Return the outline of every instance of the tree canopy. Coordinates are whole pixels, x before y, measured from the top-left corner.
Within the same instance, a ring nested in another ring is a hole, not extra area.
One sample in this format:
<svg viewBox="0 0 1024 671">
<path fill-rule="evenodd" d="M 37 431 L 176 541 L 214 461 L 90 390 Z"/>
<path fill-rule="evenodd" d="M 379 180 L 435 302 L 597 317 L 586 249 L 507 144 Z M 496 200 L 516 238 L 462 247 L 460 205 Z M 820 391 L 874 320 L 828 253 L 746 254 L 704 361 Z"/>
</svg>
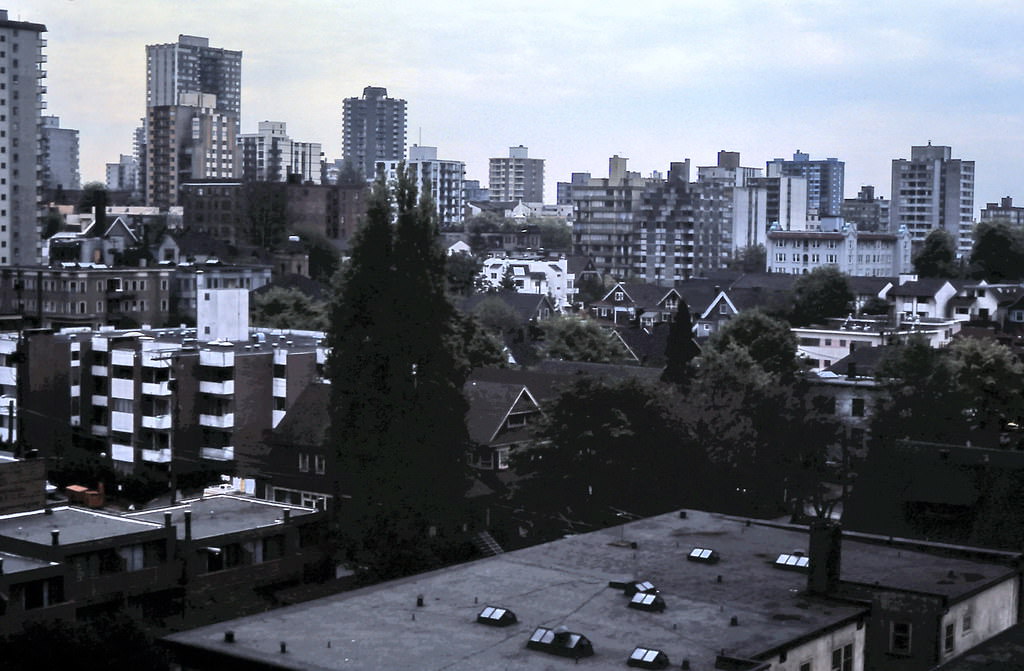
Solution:
<svg viewBox="0 0 1024 671">
<path fill-rule="evenodd" d="M 611 331 L 590 319 L 573 315 L 557 315 L 543 321 L 539 324 L 543 337 L 542 347 L 547 357 L 555 359 L 563 359 L 573 361 L 606 363 L 620 361 L 627 355 L 622 344 Z"/>
<path fill-rule="evenodd" d="M 970 258 L 970 273 L 976 278 L 994 282 L 1015 281 L 1024 277 L 1024 231 L 1004 220 L 982 221 L 975 227 L 974 242 Z"/>
<path fill-rule="evenodd" d="M 332 307 L 328 341 L 332 351 L 326 366 L 331 383 L 331 440 L 337 452 L 343 490 L 352 497 L 342 508 L 341 539 L 352 560 L 373 578 L 386 578 L 436 566 L 456 544 L 441 544 L 445 532 L 460 524 L 468 476 L 465 455 L 469 442 L 464 418 L 468 406 L 461 391 L 468 372 L 468 361 L 461 357 L 457 345 L 462 327 L 446 292 L 445 257 L 439 243 L 432 203 L 425 197 L 417 201 L 415 185 L 402 167 L 393 187 L 380 179 L 373 185 L 365 223 L 354 239 L 350 259 Z"/>
<path fill-rule="evenodd" d="M 791 322 L 796 325 L 804 325 L 823 322 L 826 318 L 846 316 L 851 310 L 851 305 L 854 298 L 849 288 L 846 277 L 834 266 L 819 266 L 806 275 L 801 275 L 796 281 L 793 288 L 794 300 Z"/>
<path fill-rule="evenodd" d="M 250 321 L 253 325 L 270 328 L 310 330 L 323 331 L 328 327 L 326 302 L 314 300 L 296 288 L 272 287 L 264 291 L 250 293 Z"/>
<path fill-rule="evenodd" d="M 691 363 L 700 353 L 700 348 L 694 339 L 692 330 L 693 326 L 691 314 L 685 302 L 680 302 L 674 320 L 670 323 L 666 347 L 666 366 L 662 375 L 662 381 L 671 383 L 684 389 L 692 376 Z"/>
<path fill-rule="evenodd" d="M 734 345 L 745 349 L 752 360 L 768 373 L 777 375 L 784 380 L 790 380 L 797 370 L 796 349 L 797 344 L 796 339 L 786 322 L 774 318 L 759 310 L 755 309 L 741 312 L 713 335 L 708 344 L 708 348 L 720 352 L 724 352 Z"/>
<path fill-rule="evenodd" d="M 919 251 L 914 255 L 913 260 L 915 272 L 922 277 L 953 278 L 958 276 L 959 268 L 956 259 L 956 243 L 952 236 L 944 229 L 940 228 L 931 231 L 925 238 Z"/>
</svg>

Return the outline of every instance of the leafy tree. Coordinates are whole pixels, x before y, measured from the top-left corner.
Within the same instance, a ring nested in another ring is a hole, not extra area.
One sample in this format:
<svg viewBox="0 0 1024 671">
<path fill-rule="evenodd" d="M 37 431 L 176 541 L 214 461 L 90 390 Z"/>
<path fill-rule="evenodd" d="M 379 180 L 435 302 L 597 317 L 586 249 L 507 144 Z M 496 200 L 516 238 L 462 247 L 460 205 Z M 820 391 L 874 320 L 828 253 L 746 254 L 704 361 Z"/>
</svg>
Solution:
<svg viewBox="0 0 1024 671">
<path fill-rule="evenodd" d="M 685 302 L 680 302 L 674 319 L 669 327 L 668 337 L 666 345 L 666 353 L 667 364 L 662 375 L 662 381 L 674 384 L 681 388 L 685 388 L 689 382 L 692 372 L 690 368 L 692 362 L 700 353 L 700 349 L 693 337 L 692 329 L 693 327 L 691 314 Z"/>
<path fill-rule="evenodd" d="M 540 230 L 540 246 L 546 250 L 569 250 L 572 245 L 572 229 L 564 220 L 552 217 L 528 218 L 527 224 L 537 225 Z"/>
<path fill-rule="evenodd" d="M 476 368 L 486 366 L 500 366 L 505 364 L 507 360 L 504 351 L 504 346 L 499 337 L 485 328 L 474 315 L 462 315 L 455 313 L 455 328 L 451 338 L 451 346 L 457 355 L 460 365 L 470 370 Z"/>
<path fill-rule="evenodd" d="M 513 467 L 522 478 L 517 482 L 512 501 L 518 506 L 556 518 L 559 526 L 570 521 L 604 525 L 616 523 L 615 508 L 646 516 L 698 501 L 704 461 L 700 450 L 686 439 L 678 414 L 679 403 L 669 388 L 631 378 L 617 381 L 602 381 L 586 375 L 573 379 L 546 408 L 546 417 L 534 446 L 513 456 Z"/>
<path fill-rule="evenodd" d="M 861 308 L 860 313 L 864 315 L 881 315 L 888 314 L 892 306 L 889 302 L 884 299 L 874 296 L 865 302 Z"/>
<path fill-rule="evenodd" d="M 313 330 L 322 331 L 327 328 L 327 305 L 321 301 L 315 301 L 296 288 L 271 287 L 265 291 L 250 293 L 250 320 L 252 324 L 270 328 Z"/>
<path fill-rule="evenodd" d="M 1010 348 L 994 341 L 975 338 L 962 338 L 954 342 L 948 349 L 953 362 L 958 390 L 964 399 L 965 416 L 973 433 L 987 437 L 991 445 L 1008 422 L 1018 422 L 1024 415 L 1024 398 L 1021 391 L 1024 387 L 1024 365 Z"/>
<path fill-rule="evenodd" d="M 496 295 L 490 295 L 480 301 L 473 309 L 473 314 L 483 328 L 491 333 L 499 336 L 521 330 L 523 325 L 519 313 Z"/>
<path fill-rule="evenodd" d="M 975 229 L 973 246 L 970 259 L 971 272 L 974 277 L 992 282 L 1014 281 L 1024 277 L 1024 232 L 1003 220 L 980 222 Z"/>
<path fill-rule="evenodd" d="M 341 265 L 341 253 L 323 234 L 304 232 L 301 237 L 305 244 L 309 258 L 309 272 L 311 278 L 325 284 L 329 284 Z"/>
<path fill-rule="evenodd" d="M 446 274 L 448 290 L 453 294 L 459 296 L 467 296 L 473 293 L 476 286 L 481 268 L 481 261 L 472 255 L 458 253 L 446 256 Z"/>
<path fill-rule="evenodd" d="M 765 247 L 761 243 L 756 245 L 749 245 L 738 250 L 734 253 L 727 265 L 731 270 L 738 270 L 747 273 L 764 272 L 767 266 L 767 252 Z"/>
<path fill-rule="evenodd" d="M 540 326 L 543 336 L 543 348 L 547 358 L 562 359 L 573 361 L 604 363 L 623 360 L 626 353 L 621 343 L 610 330 L 589 319 L 570 315 L 552 317 L 541 322 Z"/>
<path fill-rule="evenodd" d="M 365 223 L 354 239 L 351 258 L 330 313 L 328 374 L 331 381 L 331 440 L 338 453 L 339 472 L 345 474 L 344 489 L 352 498 L 343 506 L 338 527 L 342 546 L 367 575 L 377 578 L 391 577 L 438 564 L 460 554 L 459 543 L 425 540 L 442 537 L 460 522 L 463 498 L 469 482 L 464 455 L 469 443 L 464 418 L 468 406 L 461 392 L 469 367 L 455 347 L 459 324 L 446 292 L 444 253 L 439 244 L 432 203 L 425 197 L 417 203 L 415 185 L 403 167 L 392 189 L 381 178 L 373 185 Z M 441 533 L 436 538 L 428 532 L 432 527 Z"/>
<path fill-rule="evenodd" d="M 102 198 L 106 202 L 107 188 L 103 182 L 93 181 L 83 185 L 80 198 L 76 208 L 79 213 L 90 213 Z"/>
<path fill-rule="evenodd" d="M 796 349 L 796 339 L 787 323 L 769 316 L 760 310 L 744 310 L 718 331 L 709 341 L 709 348 L 723 353 L 734 345 L 747 351 L 753 361 L 759 365 L 765 372 L 779 376 L 784 381 L 791 380 L 797 370 Z"/>
<path fill-rule="evenodd" d="M 48 239 L 61 230 L 64 224 L 64 217 L 55 209 L 49 209 L 46 214 L 43 223 L 43 227 L 42 238 Z"/>
<path fill-rule="evenodd" d="M 792 320 L 794 324 L 803 325 L 820 322 L 829 317 L 840 317 L 848 314 L 854 297 L 849 289 L 846 277 L 834 266 L 821 266 L 814 269 L 808 274 L 800 276 L 793 285 L 794 301 Z"/>
<path fill-rule="evenodd" d="M 245 184 L 244 191 L 245 207 L 250 243 L 261 249 L 268 250 L 283 242 L 287 234 L 286 193 L 282 185 L 277 183 L 252 181 Z"/>
<path fill-rule="evenodd" d="M 609 290 L 599 274 L 591 273 L 586 273 L 577 279 L 577 300 L 582 302 L 587 305 L 599 300 L 605 296 Z"/>
<path fill-rule="evenodd" d="M 956 259 L 956 247 L 954 239 L 945 229 L 939 228 L 931 231 L 925 238 L 920 249 L 914 256 L 913 261 L 915 272 L 922 277 L 953 278 L 958 276 L 958 267 Z"/>
<path fill-rule="evenodd" d="M 504 273 L 498 287 L 498 291 L 506 291 L 515 292 L 518 290 L 518 286 L 515 280 L 514 274 L 511 266 L 506 266 Z"/>
</svg>

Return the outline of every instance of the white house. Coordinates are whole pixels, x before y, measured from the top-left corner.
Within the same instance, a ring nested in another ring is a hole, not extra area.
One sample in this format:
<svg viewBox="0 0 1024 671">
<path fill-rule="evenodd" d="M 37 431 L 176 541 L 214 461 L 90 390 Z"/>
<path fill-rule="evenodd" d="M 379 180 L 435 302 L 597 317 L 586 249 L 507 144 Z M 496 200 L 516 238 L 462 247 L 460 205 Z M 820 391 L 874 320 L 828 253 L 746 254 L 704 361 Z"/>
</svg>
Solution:
<svg viewBox="0 0 1024 671">
<path fill-rule="evenodd" d="M 506 273 L 510 273 L 518 293 L 549 295 L 557 309 L 561 310 L 573 304 L 577 290 L 575 284 L 575 275 L 568 272 L 567 261 L 564 257 L 556 260 L 540 260 L 491 257 L 483 262 L 481 278 L 485 287 L 496 289 L 500 287 Z"/>
</svg>

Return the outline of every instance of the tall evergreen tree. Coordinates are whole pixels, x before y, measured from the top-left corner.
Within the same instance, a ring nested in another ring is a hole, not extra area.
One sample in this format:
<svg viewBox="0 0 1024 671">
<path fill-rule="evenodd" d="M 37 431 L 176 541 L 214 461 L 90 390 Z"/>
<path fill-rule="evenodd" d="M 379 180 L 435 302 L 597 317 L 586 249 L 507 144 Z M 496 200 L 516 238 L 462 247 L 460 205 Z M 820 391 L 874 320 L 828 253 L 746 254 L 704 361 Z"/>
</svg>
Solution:
<svg viewBox="0 0 1024 671">
<path fill-rule="evenodd" d="M 372 578 L 386 578 L 429 568 L 446 559 L 443 540 L 427 540 L 429 528 L 445 531 L 458 520 L 468 481 L 464 455 L 468 443 L 465 424 L 466 403 L 461 390 L 469 370 L 457 354 L 457 316 L 445 293 L 445 256 L 439 245 L 431 204 L 425 198 L 417 204 L 416 188 L 403 169 L 392 189 L 380 178 L 371 191 L 365 223 L 353 243 L 351 262 L 344 272 L 332 309 L 328 340 L 332 350 L 327 367 L 332 384 L 332 423 L 330 435 L 337 452 L 342 491 L 352 497 L 341 506 L 340 535 L 352 559 L 369 570 Z"/>
<path fill-rule="evenodd" d="M 694 339 L 692 331 L 693 326 L 691 314 L 685 302 L 681 302 L 677 310 L 674 321 L 670 324 L 666 346 L 666 355 L 667 363 L 662 375 L 662 381 L 674 384 L 682 388 L 687 385 L 691 377 L 690 364 L 700 353 L 700 348 Z"/>
<path fill-rule="evenodd" d="M 943 228 L 938 228 L 931 231 L 925 238 L 919 251 L 914 255 L 913 260 L 915 272 L 922 277 L 929 277 L 952 278 L 958 276 L 958 270 L 956 258 L 955 242 L 950 234 Z"/>
</svg>

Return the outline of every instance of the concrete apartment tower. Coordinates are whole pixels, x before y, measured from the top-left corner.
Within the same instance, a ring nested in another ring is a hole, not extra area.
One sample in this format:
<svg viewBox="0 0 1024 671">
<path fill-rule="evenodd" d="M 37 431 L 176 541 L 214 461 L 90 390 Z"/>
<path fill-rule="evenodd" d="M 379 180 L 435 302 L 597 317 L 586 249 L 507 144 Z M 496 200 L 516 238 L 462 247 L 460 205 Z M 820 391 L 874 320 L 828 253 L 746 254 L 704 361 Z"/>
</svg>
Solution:
<svg viewBox="0 0 1024 671">
<path fill-rule="evenodd" d="M 257 133 L 243 134 L 237 138 L 241 159 L 241 178 L 246 181 L 284 182 L 296 177 L 301 183 L 311 183 L 319 184 L 321 180 L 321 143 L 297 142 L 288 137 L 285 122 L 275 121 L 260 121 Z"/>
<path fill-rule="evenodd" d="M 768 177 L 804 177 L 807 183 L 807 210 L 809 214 L 821 217 L 833 217 L 841 214 L 844 196 L 845 163 L 835 158 L 811 160 L 808 154 L 796 150 L 791 161 L 778 158 L 766 163 L 766 173 Z"/>
<path fill-rule="evenodd" d="M 369 86 L 364 88 L 362 96 L 346 98 L 343 102 L 343 159 L 356 167 L 369 181 L 375 177 L 377 161 L 404 160 L 406 140 L 406 100 L 387 97 L 387 88 Z"/>
<path fill-rule="evenodd" d="M 79 166 L 79 130 L 60 128 L 60 119 L 56 116 L 43 116 L 42 121 L 42 138 L 43 170 L 42 174 L 43 188 L 47 190 L 62 188 L 66 190 L 77 190 L 81 188 Z"/>
<path fill-rule="evenodd" d="M 543 203 L 544 189 L 544 159 L 528 158 L 528 147 L 521 145 L 517 147 L 509 147 L 509 157 L 489 158 L 489 179 L 490 201 L 495 202 L 506 202 Z"/>
<path fill-rule="evenodd" d="M 42 65 L 46 60 L 43 54 L 45 26 L 41 24 L 9 20 L 7 10 L 0 10 L 0 121 L 0 232 L 0 266 L 36 264 L 41 260 L 41 183 L 37 178 L 43 167 L 42 144 L 42 118 L 45 70 Z"/>
<path fill-rule="evenodd" d="M 429 186 L 430 196 L 435 206 L 438 217 L 438 223 L 443 227 L 461 223 L 463 216 L 465 163 L 461 161 L 437 159 L 437 147 L 413 145 L 409 149 L 409 156 L 405 168 L 411 172 L 419 193 Z M 397 177 L 398 161 L 378 161 L 376 170 L 383 170 L 386 177 L 390 179 Z"/>
<path fill-rule="evenodd" d="M 931 230 L 944 228 L 956 242 L 958 257 L 969 256 L 972 244 L 975 168 L 974 161 L 952 158 L 950 146 L 934 146 L 930 143 L 925 146 L 912 146 L 911 159 L 893 159 L 892 164 L 892 194 L 890 202 L 890 231 L 898 231 L 902 225 L 906 227 L 915 246 L 920 244 Z"/>
<path fill-rule="evenodd" d="M 146 133 L 146 156 L 143 162 L 147 204 L 163 207 L 178 204 L 178 188 L 182 180 L 238 176 L 237 139 L 240 125 L 241 51 L 210 47 L 208 38 L 180 35 L 177 42 L 147 46 Z"/>
</svg>

